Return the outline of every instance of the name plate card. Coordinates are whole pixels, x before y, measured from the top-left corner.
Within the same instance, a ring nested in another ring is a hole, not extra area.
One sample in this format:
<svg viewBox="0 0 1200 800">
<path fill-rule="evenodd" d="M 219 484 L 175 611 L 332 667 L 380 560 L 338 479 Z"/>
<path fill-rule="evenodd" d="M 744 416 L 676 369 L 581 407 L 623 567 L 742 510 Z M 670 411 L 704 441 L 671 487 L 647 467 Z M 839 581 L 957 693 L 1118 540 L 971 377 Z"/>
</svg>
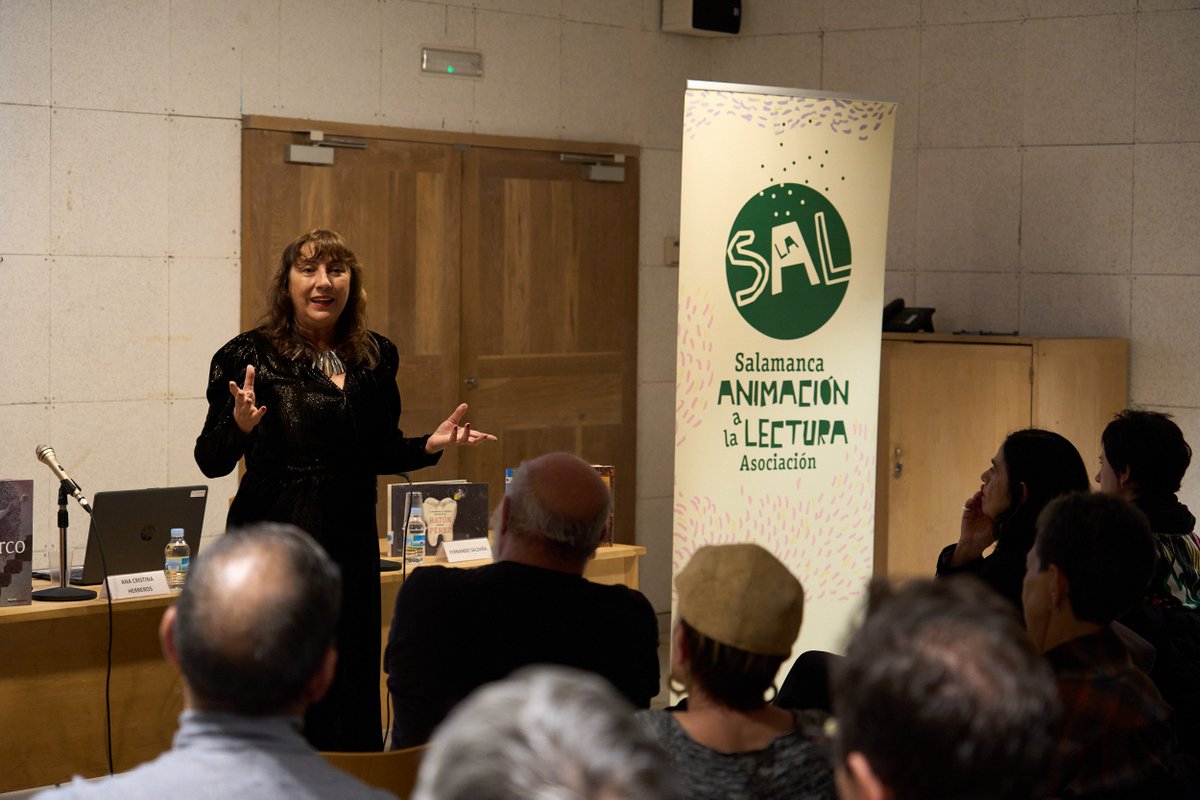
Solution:
<svg viewBox="0 0 1200 800">
<path fill-rule="evenodd" d="M 172 592 L 166 581 L 165 573 L 161 570 L 154 570 L 145 572 L 110 576 L 106 579 L 107 592 L 115 600 L 127 599 L 151 596 L 168 595 Z M 102 591 L 101 597 L 106 596 Z"/>
<path fill-rule="evenodd" d="M 450 563 L 457 563 L 466 561 L 483 560 L 493 561 L 492 547 L 486 537 L 457 540 L 453 541 L 445 540 L 441 543 L 441 551 Z"/>
</svg>

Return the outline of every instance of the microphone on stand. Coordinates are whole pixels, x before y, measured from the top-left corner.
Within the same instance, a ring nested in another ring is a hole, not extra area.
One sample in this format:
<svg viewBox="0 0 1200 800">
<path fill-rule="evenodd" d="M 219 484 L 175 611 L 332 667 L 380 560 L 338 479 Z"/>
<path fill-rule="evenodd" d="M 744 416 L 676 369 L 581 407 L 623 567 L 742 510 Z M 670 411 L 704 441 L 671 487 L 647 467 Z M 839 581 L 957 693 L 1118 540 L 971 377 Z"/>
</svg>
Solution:
<svg viewBox="0 0 1200 800">
<path fill-rule="evenodd" d="M 57 461 L 53 448 L 46 445 L 39 445 L 35 450 L 38 460 L 47 465 L 57 478 L 62 482 L 69 484 L 68 491 L 77 501 L 84 510 L 91 514 L 92 508 L 88 500 L 80 488 Z"/>
<path fill-rule="evenodd" d="M 67 547 L 68 543 L 67 527 L 68 523 L 67 494 L 73 496 L 85 511 L 92 515 L 92 508 L 86 497 L 58 462 L 52 448 L 46 445 L 39 445 L 35 450 L 36 457 L 49 467 L 60 481 L 58 497 L 59 557 L 59 586 L 35 591 L 31 594 L 34 599 L 46 601 L 76 601 L 96 598 L 96 592 L 69 586 L 69 571 Z M 111 615 L 110 617 L 110 649 L 111 647 Z"/>
</svg>

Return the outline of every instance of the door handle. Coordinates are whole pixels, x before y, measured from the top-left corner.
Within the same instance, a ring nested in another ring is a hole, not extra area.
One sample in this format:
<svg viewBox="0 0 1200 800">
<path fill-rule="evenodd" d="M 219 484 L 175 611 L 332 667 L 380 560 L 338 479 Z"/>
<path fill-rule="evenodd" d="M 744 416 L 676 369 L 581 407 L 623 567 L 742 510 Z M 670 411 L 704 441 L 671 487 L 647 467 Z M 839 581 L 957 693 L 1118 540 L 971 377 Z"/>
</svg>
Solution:
<svg viewBox="0 0 1200 800">
<path fill-rule="evenodd" d="M 464 381 L 464 385 L 466 389 L 471 390 L 475 389 L 477 385 L 477 380 L 475 376 L 468 376 Z"/>
</svg>

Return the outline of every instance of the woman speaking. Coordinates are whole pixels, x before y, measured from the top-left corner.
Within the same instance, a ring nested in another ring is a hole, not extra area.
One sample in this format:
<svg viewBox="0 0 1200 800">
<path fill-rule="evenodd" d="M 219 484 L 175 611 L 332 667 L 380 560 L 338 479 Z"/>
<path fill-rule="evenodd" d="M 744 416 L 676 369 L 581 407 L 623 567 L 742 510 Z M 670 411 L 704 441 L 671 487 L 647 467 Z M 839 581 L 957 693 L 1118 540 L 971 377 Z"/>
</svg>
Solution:
<svg viewBox="0 0 1200 800">
<path fill-rule="evenodd" d="M 430 435 L 409 439 L 397 428 L 402 405 L 396 382 L 398 354 L 394 343 L 367 328 L 362 271 L 352 251 L 338 233 L 317 228 L 292 242 L 284 250 L 261 326 L 234 338 L 214 355 L 209 374 L 207 418 L 195 448 L 196 462 L 210 479 L 229 474 L 243 456 L 247 467 L 227 516 L 228 530 L 261 520 L 292 522 L 312 535 L 342 569 L 343 586 L 336 679 L 323 700 L 310 708 L 305 721 L 305 736 L 319 750 L 368 751 L 381 749 L 379 691 L 380 657 L 380 604 L 378 534 L 375 515 L 377 475 L 410 471 L 436 463 L 446 446 L 479 444 L 496 438 L 460 424 L 468 406 L 462 404 Z M 303 620 L 279 620 L 279 624 L 304 624 Z"/>
</svg>

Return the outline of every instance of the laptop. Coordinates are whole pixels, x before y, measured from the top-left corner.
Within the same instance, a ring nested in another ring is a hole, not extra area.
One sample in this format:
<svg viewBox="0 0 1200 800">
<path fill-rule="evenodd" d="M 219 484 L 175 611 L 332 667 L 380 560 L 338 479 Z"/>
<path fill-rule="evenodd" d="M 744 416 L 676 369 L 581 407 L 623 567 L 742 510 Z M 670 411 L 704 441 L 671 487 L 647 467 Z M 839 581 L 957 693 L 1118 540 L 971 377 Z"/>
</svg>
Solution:
<svg viewBox="0 0 1200 800">
<path fill-rule="evenodd" d="M 73 574 L 71 583 L 78 585 L 102 584 L 106 565 L 109 576 L 164 569 L 164 553 L 172 528 L 182 527 L 193 560 L 198 554 L 208 489 L 204 485 L 96 492 L 92 500 L 93 509 L 82 573 L 77 579 Z"/>
</svg>

